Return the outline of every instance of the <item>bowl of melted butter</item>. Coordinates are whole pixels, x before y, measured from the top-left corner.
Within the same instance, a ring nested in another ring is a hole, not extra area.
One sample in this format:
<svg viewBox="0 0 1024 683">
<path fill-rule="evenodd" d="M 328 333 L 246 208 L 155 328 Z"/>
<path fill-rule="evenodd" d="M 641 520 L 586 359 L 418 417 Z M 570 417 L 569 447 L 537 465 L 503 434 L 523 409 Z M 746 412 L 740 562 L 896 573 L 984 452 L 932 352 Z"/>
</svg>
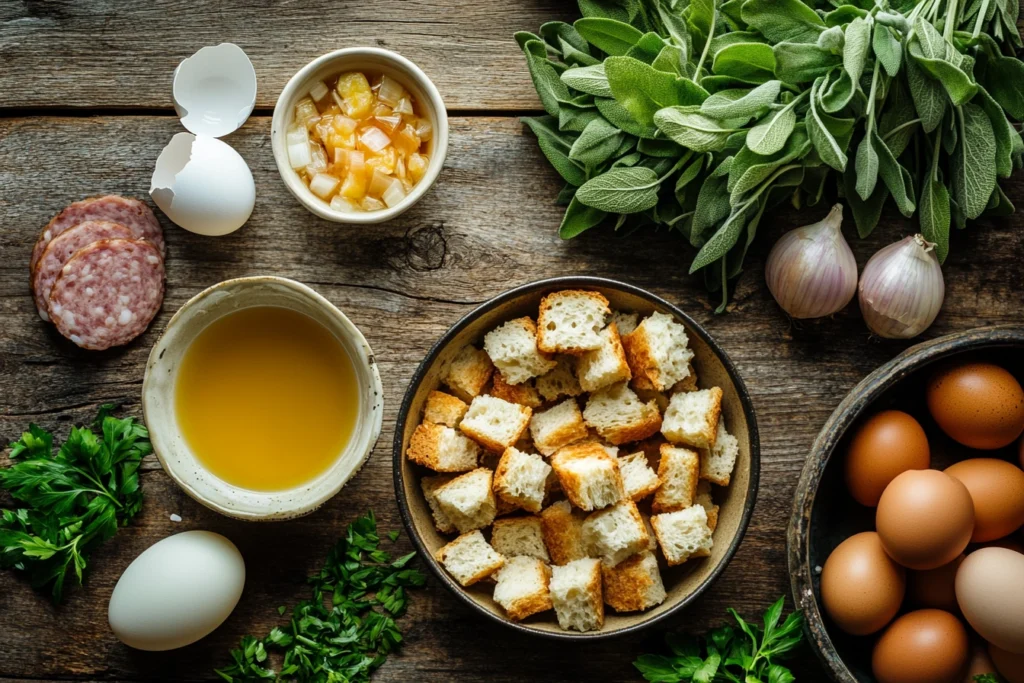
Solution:
<svg viewBox="0 0 1024 683">
<path fill-rule="evenodd" d="M 156 455 L 164 469 L 191 497 L 222 514 L 239 519 L 264 521 L 288 519 L 310 513 L 336 494 L 358 471 L 371 452 L 381 430 L 383 406 L 381 382 L 372 351 L 362 334 L 340 310 L 311 288 L 292 280 L 270 276 L 232 279 L 213 286 L 195 296 L 176 313 L 150 354 L 143 389 L 143 410 Z"/>
</svg>

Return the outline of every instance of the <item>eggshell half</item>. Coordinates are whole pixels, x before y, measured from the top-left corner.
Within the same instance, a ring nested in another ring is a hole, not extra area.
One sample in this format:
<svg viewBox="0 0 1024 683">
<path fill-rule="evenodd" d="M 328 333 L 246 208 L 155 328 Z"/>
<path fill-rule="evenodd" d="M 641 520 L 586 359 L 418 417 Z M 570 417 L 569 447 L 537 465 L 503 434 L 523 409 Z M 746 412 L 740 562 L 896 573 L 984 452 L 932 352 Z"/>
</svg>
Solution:
<svg viewBox="0 0 1024 683">
<path fill-rule="evenodd" d="M 175 72 L 173 86 L 173 96 L 176 111 L 186 129 L 195 134 L 219 137 L 235 131 L 244 123 L 252 111 L 256 100 L 257 85 L 255 69 L 245 52 L 237 44 L 223 43 L 219 45 L 205 47 L 180 63 Z"/>
<path fill-rule="evenodd" d="M 961 564 L 956 577 L 956 593 L 958 602 L 965 618 L 982 638 L 999 648 L 1017 654 L 1024 654 L 1024 555 L 1004 548 L 988 547 L 972 552 Z"/>
</svg>

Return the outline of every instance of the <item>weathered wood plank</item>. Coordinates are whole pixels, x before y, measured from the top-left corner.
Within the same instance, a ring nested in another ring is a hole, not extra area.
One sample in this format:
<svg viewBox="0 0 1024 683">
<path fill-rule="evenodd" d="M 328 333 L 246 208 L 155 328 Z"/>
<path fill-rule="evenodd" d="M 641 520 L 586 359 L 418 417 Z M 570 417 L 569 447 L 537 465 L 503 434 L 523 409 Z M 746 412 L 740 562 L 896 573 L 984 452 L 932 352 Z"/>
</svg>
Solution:
<svg viewBox="0 0 1024 683">
<path fill-rule="evenodd" d="M 484 3 L 467 0 L 440 3 L 417 0 L 392 0 L 386 3 L 270 0 L 240 3 L 221 0 L 196 4 L 187 0 L 138 0 L 85 2 L 4 0 L 0 5 L 0 107 L 55 106 L 171 109 L 171 77 L 177 64 L 203 46 L 234 41 L 247 51 L 256 69 L 259 86 L 257 107 L 273 107 L 286 81 L 305 64 L 324 53 L 348 46 L 378 46 L 397 51 L 418 64 L 435 82 L 450 109 L 538 110 L 540 106 L 512 32 L 536 29 L 545 21 L 578 18 L 574 4 L 548 0 L 523 0 L 513 3 Z"/>
<path fill-rule="evenodd" d="M 366 334 L 380 361 L 386 396 L 384 434 L 367 466 L 339 496 L 308 518 L 283 524 L 249 525 L 225 519 L 195 504 L 152 465 L 143 477 L 148 501 L 139 520 L 95 555 L 96 573 L 58 610 L 10 573 L 0 573 L 0 674 L 20 679 L 140 680 L 212 680 L 211 669 L 224 663 L 227 650 L 243 633 L 261 633 L 278 622 L 276 607 L 304 596 L 303 576 L 321 563 L 325 551 L 352 518 L 373 507 L 386 529 L 400 526 L 391 483 L 390 447 L 398 405 L 415 367 L 432 342 L 478 301 L 532 279 L 567 273 L 606 275 L 646 286 L 678 303 L 707 327 L 736 361 L 753 395 L 762 432 L 763 481 L 753 522 L 741 549 L 717 585 L 674 625 L 697 632 L 723 622 L 726 606 L 754 615 L 789 589 L 783 547 L 793 488 L 806 451 L 830 411 L 859 378 L 909 344 L 870 340 L 854 304 L 831 320 L 792 324 L 780 314 L 762 284 L 762 258 L 753 258 L 740 281 L 733 313 L 718 317 L 700 282 L 683 276 L 692 254 L 674 235 L 651 233 L 623 237 L 600 229 L 567 244 L 557 240 L 556 177 L 515 118 L 454 118 L 449 162 L 438 184 L 419 206 L 389 225 L 350 229 L 313 218 L 285 192 L 271 158 L 266 118 L 256 118 L 229 139 L 253 167 L 258 203 L 249 225 L 231 236 L 215 239 L 193 235 L 164 222 L 169 246 L 167 303 L 151 331 L 127 348 L 99 354 L 79 351 L 35 317 L 27 287 L 27 259 L 38 228 L 67 202 L 101 191 L 144 197 L 154 159 L 178 126 L 170 117 L 118 117 L 86 119 L 30 118 L 0 121 L 0 371 L 0 438 L 13 438 L 31 419 L 64 432 L 71 421 L 87 420 L 100 402 L 117 401 L 137 413 L 145 358 L 158 332 L 181 304 L 200 289 L 231 276 L 273 273 L 310 283 L 344 310 Z M 169 534 L 191 527 L 223 532 L 239 544 L 250 568 L 245 598 L 227 623 L 208 639 L 171 655 L 143 655 L 117 644 L 106 625 L 106 602 L 120 572 L 144 547 Z M 572 649 L 509 633 L 474 616 L 434 582 L 416 595 L 405 623 L 407 647 L 376 676 L 381 681 L 637 680 L 629 663 L 639 653 L 657 646 L 654 634 Z M 1021 322 L 1024 244 L 1021 216 L 956 234 L 946 272 L 948 295 L 944 311 L 927 337 L 989 323 Z M 853 243 L 861 265 L 874 250 L 913 229 L 892 215 L 870 240 Z M 763 247 L 784 229 L 819 218 L 822 208 L 781 215 L 765 232 Z M 800 680 L 823 680 L 814 659 L 807 654 L 794 665 Z M 1012 201 L 1024 199 L 1019 179 L 1007 187 Z M 171 512 L 185 518 L 179 525 L 169 521 Z"/>
</svg>

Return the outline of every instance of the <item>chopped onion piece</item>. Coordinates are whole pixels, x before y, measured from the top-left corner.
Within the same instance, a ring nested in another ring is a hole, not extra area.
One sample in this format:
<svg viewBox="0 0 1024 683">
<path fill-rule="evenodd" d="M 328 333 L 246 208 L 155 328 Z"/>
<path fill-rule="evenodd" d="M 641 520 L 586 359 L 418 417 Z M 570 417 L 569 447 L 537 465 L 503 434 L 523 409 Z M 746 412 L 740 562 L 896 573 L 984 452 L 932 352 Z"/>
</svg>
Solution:
<svg viewBox="0 0 1024 683">
<path fill-rule="evenodd" d="M 379 100 L 393 108 L 405 95 L 404 88 L 395 80 L 384 74 L 381 80 L 380 88 L 377 95 Z"/>
<path fill-rule="evenodd" d="M 348 213 L 361 211 L 361 207 L 357 204 L 346 198 L 339 195 L 332 198 L 330 202 L 330 207 L 335 210 L 341 212 Z"/>
<path fill-rule="evenodd" d="M 341 181 L 338 177 L 323 173 L 319 173 L 312 178 L 309 187 L 312 192 L 323 199 L 329 198 L 335 191 Z"/>
<path fill-rule="evenodd" d="M 396 163 L 395 168 L 395 176 L 404 181 L 406 177 L 406 168 L 404 160 L 401 158 L 399 158 Z"/>
<path fill-rule="evenodd" d="M 432 124 L 425 118 L 418 118 L 413 129 L 422 141 L 430 140 L 432 135 Z"/>
<path fill-rule="evenodd" d="M 393 207 L 402 201 L 407 196 L 404 188 L 399 180 L 394 179 L 388 188 L 382 195 L 382 199 L 388 207 Z"/>
<path fill-rule="evenodd" d="M 307 129 L 299 123 L 295 123 L 288 131 L 286 135 L 286 142 L 288 145 L 297 144 L 305 144 L 309 142 L 309 133 Z"/>
<path fill-rule="evenodd" d="M 295 120 L 304 126 L 309 128 L 311 119 L 319 119 L 319 111 L 311 98 L 303 98 L 296 104 L 295 111 Z"/>
<path fill-rule="evenodd" d="M 332 122 L 332 127 L 338 132 L 347 135 L 352 133 L 356 130 L 358 123 L 356 120 L 344 115 L 338 115 L 333 117 Z"/>
<path fill-rule="evenodd" d="M 377 211 L 386 208 L 385 204 L 379 200 L 371 197 L 365 197 L 360 201 L 361 208 L 365 211 Z"/>
<path fill-rule="evenodd" d="M 364 130 L 360 136 L 360 142 L 368 149 L 373 152 L 379 152 L 391 144 L 391 139 L 381 130 L 373 126 L 369 126 Z"/>
<path fill-rule="evenodd" d="M 414 111 L 410 99 L 407 97 L 403 97 L 394 108 L 394 113 L 404 115 L 413 115 Z"/>
<path fill-rule="evenodd" d="M 319 102 L 327 96 L 330 90 L 324 81 L 319 81 L 310 89 L 309 94 L 314 101 Z"/>
<path fill-rule="evenodd" d="M 328 165 L 328 160 L 326 150 L 319 144 L 311 142 L 310 147 L 311 156 L 312 160 L 310 164 L 306 166 L 306 172 L 309 177 L 313 177 L 317 174 L 326 170 Z"/>
<path fill-rule="evenodd" d="M 371 180 L 368 189 L 368 194 L 381 197 L 390 186 L 393 180 L 390 176 L 385 173 L 376 167 L 373 171 Z"/>
<path fill-rule="evenodd" d="M 337 92 L 332 90 L 331 93 L 334 102 L 341 111 L 346 111 L 345 105 L 342 99 Z"/>
<path fill-rule="evenodd" d="M 377 123 L 381 126 L 386 133 L 391 134 L 401 125 L 402 119 L 400 115 L 393 115 L 389 116 L 376 116 L 375 119 Z"/>
<path fill-rule="evenodd" d="M 312 157 L 308 132 L 303 126 L 297 131 L 290 131 L 287 135 L 287 144 L 289 163 L 293 169 L 298 169 L 303 168 L 312 163 Z"/>
</svg>

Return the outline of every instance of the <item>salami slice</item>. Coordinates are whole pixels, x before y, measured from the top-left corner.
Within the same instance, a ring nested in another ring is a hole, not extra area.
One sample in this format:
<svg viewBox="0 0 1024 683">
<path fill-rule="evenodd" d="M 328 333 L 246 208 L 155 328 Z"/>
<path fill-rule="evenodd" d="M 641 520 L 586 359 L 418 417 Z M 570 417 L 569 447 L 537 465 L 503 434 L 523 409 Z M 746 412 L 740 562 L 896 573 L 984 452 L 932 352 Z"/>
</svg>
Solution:
<svg viewBox="0 0 1024 683">
<path fill-rule="evenodd" d="M 102 239 L 116 238 L 131 239 L 135 236 L 130 229 L 120 224 L 108 221 L 86 221 L 70 228 L 51 240 L 44 251 L 33 273 L 32 286 L 38 312 L 43 320 L 50 320 L 47 313 L 50 292 L 54 283 L 66 262 L 81 248 Z"/>
<path fill-rule="evenodd" d="M 60 333 L 77 345 L 87 349 L 100 350 L 125 344 L 144 332 L 161 306 L 164 293 L 164 266 L 159 250 L 148 241 L 125 239 L 103 239 L 81 248 L 67 261 L 53 285 L 50 295 L 48 314 Z"/>
<path fill-rule="evenodd" d="M 109 221 L 121 224 L 133 231 L 134 237 L 147 240 L 156 246 L 162 256 L 164 252 L 164 241 L 161 227 L 153 213 L 146 204 L 138 200 L 113 195 L 91 198 L 73 203 L 51 220 L 41 233 L 33 251 L 29 269 L 34 272 L 44 250 L 51 240 L 73 226 L 86 221 L 99 220 Z"/>
</svg>

